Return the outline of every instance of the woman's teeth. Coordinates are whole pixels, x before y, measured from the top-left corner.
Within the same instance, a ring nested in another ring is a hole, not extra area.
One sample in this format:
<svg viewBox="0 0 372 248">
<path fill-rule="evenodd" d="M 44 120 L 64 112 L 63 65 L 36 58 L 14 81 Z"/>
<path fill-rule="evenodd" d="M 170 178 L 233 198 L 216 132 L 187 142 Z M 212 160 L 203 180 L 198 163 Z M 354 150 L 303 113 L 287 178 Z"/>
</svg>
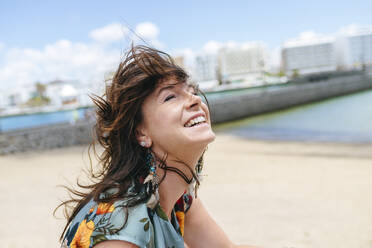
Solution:
<svg viewBox="0 0 372 248">
<path fill-rule="evenodd" d="M 197 117 L 191 120 L 185 124 L 185 127 L 189 127 L 202 123 L 206 121 L 204 116 L 200 116 L 198 117 Z"/>
</svg>

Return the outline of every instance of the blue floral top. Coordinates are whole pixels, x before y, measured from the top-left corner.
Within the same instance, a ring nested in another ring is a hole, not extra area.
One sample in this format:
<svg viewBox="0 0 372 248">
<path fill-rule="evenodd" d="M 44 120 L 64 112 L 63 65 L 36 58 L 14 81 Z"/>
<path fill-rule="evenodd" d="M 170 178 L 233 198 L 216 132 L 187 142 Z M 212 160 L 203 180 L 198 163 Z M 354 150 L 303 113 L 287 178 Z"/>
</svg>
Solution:
<svg viewBox="0 0 372 248">
<path fill-rule="evenodd" d="M 148 208 L 145 202 L 134 207 L 124 208 L 124 201 L 118 201 L 113 204 L 105 203 L 97 203 L 92 200 L 82 208 L 70 224 L 63 241 L 62 248 L 91 248 L 100 242 L 108 240 L 120 240 L 132 243 L 140 247 L 151 248 L 184 248 L 184 242 L 183 238 L 184 228 L 184 217 L 192 202 L 192 197 L 185 193 L 177 202 L 171 216 L 170 221 L 158 203 L 153 209 Z"/>
</svg>

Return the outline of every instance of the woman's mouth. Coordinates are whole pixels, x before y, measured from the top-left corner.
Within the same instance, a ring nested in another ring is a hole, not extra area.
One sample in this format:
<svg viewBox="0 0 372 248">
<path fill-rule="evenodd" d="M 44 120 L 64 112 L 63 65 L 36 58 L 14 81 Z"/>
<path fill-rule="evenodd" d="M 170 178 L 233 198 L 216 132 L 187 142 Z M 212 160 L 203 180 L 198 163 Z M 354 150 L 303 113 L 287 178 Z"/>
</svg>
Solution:
<svg viewBox="0 0 372 248">
<path fill-rule="evenodd" d="M 206 122 L 206 120 L 204 116 L 199 116 L 195 118 L 194 118 L 187 122 L 184 126 L 187 127 L 192 127 L 198 125 L 199 125 Z"/>
</svg>

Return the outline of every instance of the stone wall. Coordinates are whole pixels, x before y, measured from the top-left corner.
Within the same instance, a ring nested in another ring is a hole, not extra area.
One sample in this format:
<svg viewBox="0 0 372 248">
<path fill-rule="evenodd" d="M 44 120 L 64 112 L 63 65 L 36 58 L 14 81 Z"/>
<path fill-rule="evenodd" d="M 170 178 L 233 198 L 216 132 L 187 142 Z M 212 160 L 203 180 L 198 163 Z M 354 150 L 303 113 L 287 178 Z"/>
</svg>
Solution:
<svg viewBox="0 0 372 248">
<path fill-rule="evenodd" d="M 347 76 L 328 79 L 323 81 L 303 83 L 290 84 L 280 87 L 264 87 L 257 89 L 239 92 L 237 91 L 220 98 L 215 98 L 211 97 L 209 101 L 211 109 L 211 114 L 213 123 L 219 123 L 277 110 L 334 97 L 368 89 L 372 89 L 372 78 L 361 74 Z M 80 121 L 74 124 L 67 123 L 14 131 L 0 134 L 0 155 L 31 150 L 42 150 L 75 145 L 87 144 L 91 142 L 92 138 L 92 129 L 93 123 Z"/>
<path fill-rule="evenodd" d="M 19 152 L 41 150 L 77 145 L 88 144 L 92 141 L 92 129 L 93 123 L 83 122 L 81 121 L 74 124 L 66 123 L 52 125 L 13 131 L 0 134 L 0 155 Z"/>
</svg>

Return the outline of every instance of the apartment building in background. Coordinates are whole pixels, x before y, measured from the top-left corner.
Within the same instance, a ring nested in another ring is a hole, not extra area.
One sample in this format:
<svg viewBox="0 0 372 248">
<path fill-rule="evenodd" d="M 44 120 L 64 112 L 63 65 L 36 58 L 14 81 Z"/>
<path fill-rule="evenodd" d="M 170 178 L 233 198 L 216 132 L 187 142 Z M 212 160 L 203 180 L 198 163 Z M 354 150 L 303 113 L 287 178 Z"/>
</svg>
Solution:
<svg viewBox="0 0 372 248">
<path fill-rule="evenodd" d="M 335 37 L 303 37 L 285 42 L 282 47 L 281 54 L 281 59 L 282 67 L 287 75 L 291 75 L 296 73 L 300 74 L 319 73 L 319 72 L 334 71 L 337 69 L 337 50 L 335 44 Z"/>
<path fill-rule="evenodd" d="M 346 46 L 347 44 L 346 51 L 346 62 L 349 67 L 355 68 L 359 68 L 365 65 L 372 65 L 372 28 L 366 28 L 357 30 L 350 32 L 346 35 Z"/>
<path fill-rule="evenodd" d="M 295 71 L 300 74 L 316 73 L 328 71 L 362 69 L 364 65 L 368 66 L 372 66 L 372 28 L 353 28 L 355 29 L 341 31 L 332 35 L 325 37 L 303 35 L 296 39 L 289 40 L 283 44 L 281 52 L 281 62 L 282 68 L 288 75 L 292 75 Z"/>
<path fill-rule="evenodd" d="M 267 67 L 268 63 L 268 57 L 266 49 L 263 43 L 256 42 L 252 42 L 232 47 L 223 47 L 219 52 L 219 63 L 221 75 L 224 80 L 228 80 L 232 82 L 237 81 L 249 81 L 253 83 L 262 80 L 263 73 Z"/>
<path fill-rule="evenodd" d="M 195 61 L 195 72 L 196 78 L 197 80 L 202 82 L 207 81 L 218 80 L 218 69 L 219 71 L 218 54 L 216 53 L 204 53 L 196 56 Z"/>
</svg>

